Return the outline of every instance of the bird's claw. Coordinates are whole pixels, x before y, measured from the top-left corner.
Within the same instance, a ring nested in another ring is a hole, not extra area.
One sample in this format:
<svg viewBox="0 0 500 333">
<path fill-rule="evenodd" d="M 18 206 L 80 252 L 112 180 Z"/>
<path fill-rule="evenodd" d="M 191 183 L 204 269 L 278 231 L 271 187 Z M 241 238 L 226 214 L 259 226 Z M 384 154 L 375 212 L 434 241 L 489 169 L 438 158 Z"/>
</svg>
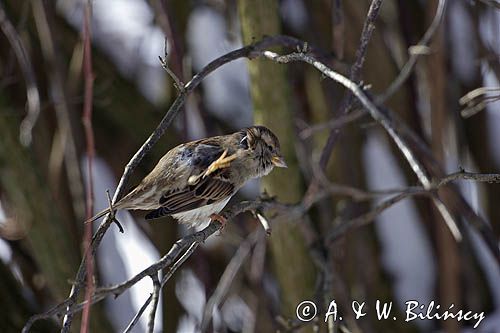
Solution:
<svg viewBox="0 0 500 333">
<path fill-rule="evenodd" d="M 223 216 L 219 214 L 211 214 L 210 217 L 211 221 L 216 221 L 220 223 L 221 224 L 220 233 L 223 231 L 227 223 L 227 219 Z"/>
</svg>

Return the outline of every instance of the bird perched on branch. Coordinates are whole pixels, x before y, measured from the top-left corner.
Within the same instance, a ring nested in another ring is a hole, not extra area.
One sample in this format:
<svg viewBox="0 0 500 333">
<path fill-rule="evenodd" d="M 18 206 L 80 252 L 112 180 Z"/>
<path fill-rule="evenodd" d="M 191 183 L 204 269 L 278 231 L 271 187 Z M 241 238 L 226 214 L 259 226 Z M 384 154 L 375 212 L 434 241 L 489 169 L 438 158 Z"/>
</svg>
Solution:
<svg viewBox="0 0 500 333">
<path fill-rule="evenodd" d="M 263 126 L 253 126 L 228 135 L 211 137 L 179 145 L 166 153 L 151 172 L 146 176 L 136 188 L 113 205 L 113 210 L 123 209 L 136 210 L 150 210 L 145 219 L 154 219 L 169 215 L 173 217 L 182 223 L 192 227 L 202 226 L 212 219 L 216 220 L 224 224 L 225 220 L 219 213 L 238 190 L 250 179 L 264 176 L 271 172 L 274 167 L 287 167 L 279 148 L 279 139 L 269 129 Z M 91 222 L 111 212 L 111 208 L 107 208 L 86 222 Z"/>
</svg>

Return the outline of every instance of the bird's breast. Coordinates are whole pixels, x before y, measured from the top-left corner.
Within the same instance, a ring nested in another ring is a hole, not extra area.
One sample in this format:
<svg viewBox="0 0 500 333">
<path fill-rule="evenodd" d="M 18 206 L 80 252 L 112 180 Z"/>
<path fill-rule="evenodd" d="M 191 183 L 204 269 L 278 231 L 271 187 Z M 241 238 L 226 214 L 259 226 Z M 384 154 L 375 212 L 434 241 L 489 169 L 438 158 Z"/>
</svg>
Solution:
<svg viewBox="0 0 500 333">
<path fill-rule="evenodd" d="M 229 196 L 228 198 L 215 203 L 203 206 L 195 209 L 180 213 L 174 214 L 171 216 L 178 220 L 179 223 L 185 224 L 189 227 L 203 228 L 203 227 L 207 226 L 210 221 L 210 216 L 213 214 L 218 214 L 226 205 L 229 202 L 230 198 Z"/>
</svg>

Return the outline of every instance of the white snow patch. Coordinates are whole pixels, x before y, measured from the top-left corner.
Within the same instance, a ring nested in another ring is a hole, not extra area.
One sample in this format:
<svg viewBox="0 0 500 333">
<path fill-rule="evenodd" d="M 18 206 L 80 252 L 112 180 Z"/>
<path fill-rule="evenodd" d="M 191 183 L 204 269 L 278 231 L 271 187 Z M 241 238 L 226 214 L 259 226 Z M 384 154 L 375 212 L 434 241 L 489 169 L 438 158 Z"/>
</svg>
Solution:
<svg viewBox="0 0 500 333">
<path fill-rule="evenodd" d="M 435 280 L 435 262 L 430 243 L 420 222 L 414 202 L 409 198 L 382 212 L 377 219 L 375 225 L 382 249 L 381 255 L 383 266 L 394 278 L 394 292 L 400 309 L 404 310 L 406 300 L 415 300 L 427 304 L 432 300 Z M 366 172 L 368 188 L 372 190 L 379 190 L 391 188 L 399 188 L 407 186 L 403 175 L 388 146 L 387 142 L 377 133 L 370 133 L 363 153 L 364 165 L 367 166 Z M 422 327 L 428 327 L 429 322 L 421 321 Z"/>
</svg>

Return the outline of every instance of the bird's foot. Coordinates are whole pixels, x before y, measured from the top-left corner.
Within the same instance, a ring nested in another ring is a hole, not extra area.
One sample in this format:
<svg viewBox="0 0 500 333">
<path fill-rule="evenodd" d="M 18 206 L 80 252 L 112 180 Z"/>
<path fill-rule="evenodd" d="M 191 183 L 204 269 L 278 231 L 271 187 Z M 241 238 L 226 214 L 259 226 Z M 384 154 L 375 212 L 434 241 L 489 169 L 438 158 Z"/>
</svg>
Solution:
<svg viewBox="0 0 500 333">
<path fill-rule="evenodd" d="M 236 159 L 236 154 L 231 155 L 227 157 L 227 149 L 226 149 L 219 158 L 215 161 L 209 166 L 204 174 L 204 178 L 205 177 L 216 171 L 220 169 L 229 167 L 231 162 L 235 159 Z"/>
<path fill-rule="evenodd" d="M 227 219 L 223 216 L 219 214 L 211 214 L 210 217 L 211 221 L 216 221 L 220 223 L 221 224 L 220 233 L 223 231 L 227 223 Z"/>
</svg>

